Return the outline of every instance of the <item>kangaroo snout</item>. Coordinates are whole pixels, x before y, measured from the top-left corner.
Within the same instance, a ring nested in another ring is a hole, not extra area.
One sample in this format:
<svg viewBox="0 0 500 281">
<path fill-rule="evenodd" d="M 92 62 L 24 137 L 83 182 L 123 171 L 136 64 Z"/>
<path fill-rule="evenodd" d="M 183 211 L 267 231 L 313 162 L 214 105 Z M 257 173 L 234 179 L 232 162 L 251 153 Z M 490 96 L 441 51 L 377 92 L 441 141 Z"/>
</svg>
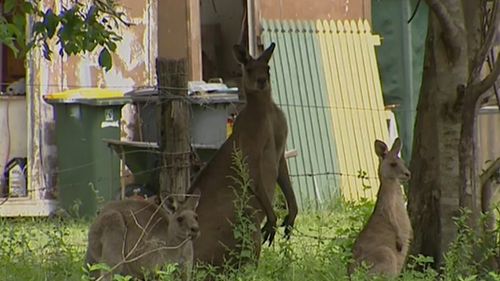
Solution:
<svg viewBox="0 0 500 281">
<path fill-rule="evenodd" d="M 199 237 L 200 233 L 199 228 L 198 226 L 194 226 L 190 228 L 190 233 L 189 235 L 192 240 L 193 240 Z"/>
<path fill-rule="evenodd" d="M 403 172 L 401 177 L 400 180 L 403 181 L 409 181 L 411 177 L 411 173 L 410 171 L 406 171 L 404 172 Z"/>
</svg>

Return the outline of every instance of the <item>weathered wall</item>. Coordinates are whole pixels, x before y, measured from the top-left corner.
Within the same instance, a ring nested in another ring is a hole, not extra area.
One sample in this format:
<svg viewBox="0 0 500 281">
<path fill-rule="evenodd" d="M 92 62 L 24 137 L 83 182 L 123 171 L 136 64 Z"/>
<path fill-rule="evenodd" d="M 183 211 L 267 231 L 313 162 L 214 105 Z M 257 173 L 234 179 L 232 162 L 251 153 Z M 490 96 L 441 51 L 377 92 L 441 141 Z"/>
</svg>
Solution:
<svg viewBox="0 0 500 281">
<path fill-rule="evenodd" d="M 46 61 L 39 50 L 34 51 L 32 57 L 28 61 L 27 80 L 28 106 L 30 114 L 28 116 L 28 148 L 30 183 L 30 187 L 34 192 L 36 198 L 50 198 L 54 196 L 53 189 L 56 185 L 55 178 L 57 152 L 54 131 L 54 114 L 51 106 L 43 101 L 43 96 L 48 94 L 81 87 L 106 87 L 119 89 L 125 92 L 141 86 L 150 86 L 155 84 L 154 60 L 157 55 L 157 1 L 153 0 L 142 1 L 124 0 L 119 3 L 125 10 L 129 20 L 133 25 L 120 31 L 123 40 L 113 57 L 113 68 L 107 72 L 98 67 L 98 52 L 88 55 L 62 58 L 55 55 L 51 61 Z M 63 4 L 68 4 L 68 0 L 59 1 L 49 0 L 43 0 L 44 6 L 60 9 Z M 132 116 L 124 116 L 124 120 L 132 120 Z M 57 50 L 58 46 L 54 44 L 53 48 Z"/>
<path fill-rule="evenodd" d="M 171 0 L 158 1 L 158 11 L 161 11 L 158 15 L 158 56 L 170 59 L 178 59 L 187 57 L 187 13 L 185 1 Z M 175 37 L 175 41 L 171 39 Z"/>
<path fill-rule="evenodd" d="M 202 78 L 201 53 L 200 8 L 200 0 L 162 0 L 157 3 L 158 17 L 158 50 L 159 57 L 170 59 L 182 59 L 184 58 L 188 60 L 188 80 L 199 80 Z"/>
<path fill-rule="evenodd" d="M 371 20 L 371 0 L 322 0 L 308 1 L 286 0 L 260 0 L 258 4 L 260 7 L 260 17 L 267 19 L 276 19 L 287 20 L 291 19 L 296 20 L 306 20 L 325 19 L 332 20 L 355 19 L 364 19 Z"/>
<path fill-rule="evenodd" d="M 26 135 L 27 131 L 26 124 L 27 126 L 26 115 L 26 102 L 24 96 L 8 97 L 0 96 L 0 173 L 0 178 L 3 178 L 4 167 L 9 160 L 15 157 L 27 157 L 27 146 Z"/>
</svg>

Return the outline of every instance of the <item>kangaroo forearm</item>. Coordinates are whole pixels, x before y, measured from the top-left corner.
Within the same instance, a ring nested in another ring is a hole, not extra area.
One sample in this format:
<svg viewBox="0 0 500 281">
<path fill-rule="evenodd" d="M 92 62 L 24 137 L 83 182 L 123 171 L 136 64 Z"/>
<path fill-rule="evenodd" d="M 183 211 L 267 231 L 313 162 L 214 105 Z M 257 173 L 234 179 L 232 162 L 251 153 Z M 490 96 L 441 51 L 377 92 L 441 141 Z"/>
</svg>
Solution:
<svg viewBox="0 0 500 281">
<path fill-rule="evenodd" d="M 295 218 L 298 212 L 298 208 L 296 198 L 294 192 L 292 188 L 291 183 L 289 176 L 286 160 L 283 156 L 280 161 L 279 172 L 277 181 L 280 188 L 285 197 L 287 205 L 289 215 Z"/>
<path fill-rule="evenodd" d="M 258 185 L 255 189 L 255 194 L 254 194 L 262 208 L 266 216 L 268 221 L 275 222 L 276 220 L 276 216 L 274 212 L 273 207 L 269 198 L 266 192 L 262 186 L 263 185 Z"/>
</svg>

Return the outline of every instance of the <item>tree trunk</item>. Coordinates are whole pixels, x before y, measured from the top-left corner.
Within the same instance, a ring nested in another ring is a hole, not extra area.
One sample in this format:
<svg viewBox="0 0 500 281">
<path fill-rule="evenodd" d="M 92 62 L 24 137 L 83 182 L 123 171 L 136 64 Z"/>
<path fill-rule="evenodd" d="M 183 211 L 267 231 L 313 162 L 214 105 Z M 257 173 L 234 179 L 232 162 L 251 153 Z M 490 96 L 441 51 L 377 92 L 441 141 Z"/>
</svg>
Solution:
<svg viewBox="0 0 500 281">
<path fill-rule="evenodd" d="M 479 74 L 484 60 L 484 56 L 491 47 L 493 36 L 498 17 L 492 17 L 489 21 L 490 30 L 484 29 L 487 17 L 485 10 L 486 1 L 448 0 L 426 0 L 432 12 L 429 21 L 423 82 L 417 111 L 413 155 L 410 167 L 414 176 L 410 182 L 409 209 L 415 236 L 412 246 L 413 255 L 419 253 L 433 257 L 436 269 L 442 265 L 442 257 L 449 245 L 456 235 L 456 229 L 452 217 L 459 215 L 459 207 L 469 208 L 473 213 L 469 220 L 469 224 L 473 229 L 477 229 L 480 212 L 480 190 L 476 164 L 476 149 L 475 138 L 476 120 L 482 94 L 491 86 L 500 72 L 500 64 L 495 65 L 493 72 L 481 81 Z M 494 10 L 493 15 L 498 15 L 498 10 Z"/>
<path fill-rule="evenodd" d="M 187 98 L 187 68 L 186 59 L 176 60 L 157 59 L 157 72 L 159 92 L 159 108 L 160 116 L 159 120 L 160 136 L 161 165 L 159 181 L 160 185 L 160 196 L 163 200 L 167 195 L 176 194 L 185 194 L 190 182 L 190 156 L 191 152 L 190 147 L 190 104 Z"/>
<path fill-rule="evenodd" d="M 451 217 L 458 215 L 459 197 L 459 148 L 461 128 L 461 116 L 460 111 L 456 109 L 457 99 L 457 86 L 466 84 L 468 76 L 468 60 L 464 48 L 452 52 L 447 44 L 441 22 L 433 12 L 429 17 L 428 33 L 426 41 L 426 53 L 424 63 L 423 81 L 417 111 L 415 127 L 414 145 L 410 167 L 412 178 L 410 182 L 409 203 L 409 210 L 414 230 L 414 239 L 412 243 L 412 253 L 419 253 L 433 257 L 437 267 L 441 264 L 443 253 L 455 236 L 456 228 Z M 457 1 L 445 1 L 449 7 L 448 11 L 453 19 L 464 19 Z"/>
</svg>

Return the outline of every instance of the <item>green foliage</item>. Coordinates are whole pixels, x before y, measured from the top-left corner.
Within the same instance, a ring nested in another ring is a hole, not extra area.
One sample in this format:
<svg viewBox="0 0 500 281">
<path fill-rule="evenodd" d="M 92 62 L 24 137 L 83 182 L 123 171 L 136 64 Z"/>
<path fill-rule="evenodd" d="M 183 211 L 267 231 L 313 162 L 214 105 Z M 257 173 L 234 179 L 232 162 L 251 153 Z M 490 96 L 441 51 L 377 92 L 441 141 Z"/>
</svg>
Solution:
<svg viewBox="0 0 500 281">
<path fill-rule="evenodd" d="M 277 239 L 272 247 L 263 247 L 258 266 L 251 264 L 238 270 L 228 269 L 225 274 L 216 276 L 216 280 L 227 281 L 231 280 L 249 281 L 254 280 L 273 281 L 288 280 L 292 281 L 317 280 L 349 280 L 347 276 L 347 265 L 351 258 L 350 252 L 354 239 L 373 209 L 373 202 L 365 200 L 359 203 L 334 202 L 327 211 L 302 213 L 298 216 L 295 230 L 291 240 Z M 82 269 L 86 245 L 86 238 L 89 222 L 81 220 L 17 219 L 0 219 L 0 277 L 1 281 L 34 280 L 68 281 L 75 280 L 90 280 L 86 271 Z M 467 212 L 455 220 L 460 230 L 456 240 L 450 247 L 445 259 L 446 263 L 439 274 L 430 267 L 432 259 L 421 255 L 409 257 L 407 267 L 398 280 L 406 281 L 421 280 L 436 281 L 477 280 L 500 281 L 500 274 L 484 267 L 475 260 L 488 253 L 482 246 L 481 235 L 466 226 Z M 169 281 L 178 280 L 178 275 L 174 274 L 178 268 L 174 265 L 168 265 L 156 272 L 156 280 Z M 205 267 L 194 272 L 192 280 L 197 281 L 208 275 L 215 276 L 213 268 Z M 360 270 L 352 276 L 351 281 L 372 280 L 387 280 L 366 276 L 366 270 Z M 237 179 L 239 183 L 250 183 L 242 172 Z M 235 235 L 244 235 L 246 230 L 236 225 Z M 89 270 L 110 270 L 104 265 L 95 265 Z M 130 277 L 114 275 L 114 280 L 131 280 Z M 247 258 L 240 250 L 235 256 Z"/>
<path fill-rule="evenodd" d="M 6 281 L 35 280 L 80 280 L 82 260 L 86 238 L 87 222 L 38 219 L 0 219 L 0 228 L 3 232 L 0 236 L 0 272 L 1 280 Z"/>
<path fill-rule="evenodd" d="M 469 224 L 471 213 L 468 209 L 462 210 L 459 217 L 454 218 L 455 224 L 457 225 L 458 233 L 456 238 L 451 244 L 448 251 L 444 257 L 445 263 L 442 275 L 443 280 L 497 280 L 495 274 L 492 273 L 488 263 L 498 255 L 498 246 L 492 245 L 491 241 L 493 233 L 493 239 L 500 234 L 500 230 L 498 229 L 492 233 L 479 229 L 472 229 Z M 485 225 L 486 216 L 483 216 L 480 221 L 480 225 Z"/>
<path fill-rule="evenodd" d="M 236 220 L 233 224 L 233 235 L 237 242 L 238 240 L 237 248 L 238 250 L 231 253 L 233 259 L 238 268 L 245 262 L 254 259 L 252 234 L 258 230 L 251 218 L 253 215 L 248 207 L 252 195 L 251 188 L 251 181 L 250 173 L 246 159 L 241 151 L 235 147 L 232 156 L 232 168 L 235 172 L 237 176 L 232 178 L 235 184 L 231 187 L 236 196 L 233 203 L 235 207 L 235 216 Z"/>
<path fill-rule="evenodd" d="M 125 19 L 125 15 L 118 7 L 115 0 L 93 0 L 87 5 L 75 0 L 68 6 L 56 11 L 50 8 L 43 9 L 39 1 L 22 0 L 24 1 L 6 0 L 3 7 L 4 15 L 0 15 L 0 42 L 8 46 L 16 56 L 23 56 L 35 46 L 40 47 L 46 60 L 50 60 L 53 52 L 52 46 L 55 42 L 59 47 L 58 53 L 62 56 L 90 53 L 97 49 L 99 50 L 99 65 L 108 71 L 112 66 L 112 60 L 111 53 L 115 51 L 122 38 L 117 32 L 120 26 L 129 26 Z M 26 39 L 26 20 L 27 16 L 31 17 L 29 29 L 31 32 Z"/>
</svg>

